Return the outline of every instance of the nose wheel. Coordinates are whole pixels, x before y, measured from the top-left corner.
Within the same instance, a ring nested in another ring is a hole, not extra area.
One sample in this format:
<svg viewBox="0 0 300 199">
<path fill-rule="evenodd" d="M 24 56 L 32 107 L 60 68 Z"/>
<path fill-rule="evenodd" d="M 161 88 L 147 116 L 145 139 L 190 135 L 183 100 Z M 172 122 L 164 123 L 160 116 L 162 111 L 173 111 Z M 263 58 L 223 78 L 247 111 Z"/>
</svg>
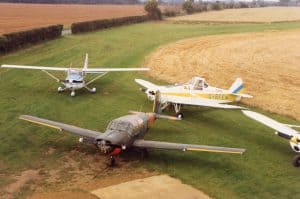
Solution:
<svg viewBox="0 0 300 199">
<path fill-rule="evenodd" d="M 71 91 L 71 92 L 70 96 L 73 97 L 75 97 L 76 94 L 75 91 Z"/>
<path fill-rule="evenodd" d="M 110 158 L 108 164 L 109 167 L 113 167 L 116 166 L 116 161 L 114 156 L 110 156 Z"/>
</svg>

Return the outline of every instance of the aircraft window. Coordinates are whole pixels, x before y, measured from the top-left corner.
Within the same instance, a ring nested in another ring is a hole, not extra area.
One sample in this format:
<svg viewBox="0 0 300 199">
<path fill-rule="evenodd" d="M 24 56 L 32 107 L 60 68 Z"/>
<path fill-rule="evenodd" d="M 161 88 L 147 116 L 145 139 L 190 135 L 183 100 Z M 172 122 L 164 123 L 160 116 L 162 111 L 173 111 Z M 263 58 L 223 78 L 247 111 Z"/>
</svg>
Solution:
<svg viewBox="0 0 300 199">
<path fill-rule="evenodd" d="M 203 81 L 201 80 L 199 80 L 195 82 L 194 87 L 195 90 L 202 90 L 203 88 Z"/>
<path fill-rule="evenodd" d="M 208 85 L 205 81 L 204 86 L 205 89 L 206 87 L 207 89 Z"/>
<path fill-rule="evenodd" d="M 132 130 L 133 129 L 131 124 L 126 122 L 118 121 L 113 121 L 108 125 L 107 129 L 111 130 L 115 130 L 124 131 L 131 132 Z"/>
</svg>

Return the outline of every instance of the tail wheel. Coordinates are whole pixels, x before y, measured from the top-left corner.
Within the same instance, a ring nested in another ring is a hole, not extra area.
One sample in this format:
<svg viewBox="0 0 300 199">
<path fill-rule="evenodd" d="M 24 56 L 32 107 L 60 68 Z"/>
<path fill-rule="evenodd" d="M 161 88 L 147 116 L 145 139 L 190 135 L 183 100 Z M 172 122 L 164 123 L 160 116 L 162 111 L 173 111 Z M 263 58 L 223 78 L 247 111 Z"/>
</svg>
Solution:
<svg viewBox="0 0 300 199">
<path fill-rule="evenodd" d="M 180 119 L 183 119 L 183 113 L 179 113 L 181 112 L 177 113 L 176 112 L 176 117 Z"/>
<path fill-rule="evenodd" d="M 296 155 L 295 157 L 294 155 L 293 161 L 293 165 L 296 167 L 300 167 L 300 155 Z"/>
</svg>

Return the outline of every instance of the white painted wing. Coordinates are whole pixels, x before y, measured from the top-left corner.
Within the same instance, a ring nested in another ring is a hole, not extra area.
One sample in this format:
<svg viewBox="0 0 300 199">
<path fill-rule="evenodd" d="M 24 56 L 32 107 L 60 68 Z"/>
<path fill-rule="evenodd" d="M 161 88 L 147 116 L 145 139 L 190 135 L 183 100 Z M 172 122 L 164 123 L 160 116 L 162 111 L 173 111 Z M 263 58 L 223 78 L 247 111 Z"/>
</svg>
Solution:
<svg viewBox="0 0 300 199">
<path fill-rule="evenodd" d="M 135 79 L 135 82 L 142 86 L 143 87 L 148 89 L 152 89 L 157 90 L 158 88 L 158 86 L 152 83 L 142 79 Z"/>
<path fill-rule="evenodd" d="M 53 71 L 66 71 L 70 68 L 55 67 L 51 67 L 37 66 L 33 66 L 17 65 L 7 65 L 5 64 L 0 66 L 3 68 L 9 68 L 24 69 L 42 70 Z"/>
<path fill-rule="evenodd" d="M 212 101 L 206 100 L 202 100 L 199 98 L 177 97 L 179 96 L 168 96 L 161 93 L 161 102 L 165 103 L 167 102 L 177 104 L 188 105 L 199 106 L 215 108 L 228 109 L 247 109 L 247 108 L 239 106 L 224 104 L 220 104 Z"/>
<path fill-rule="evenodd" d="M 291 137 L 297 134 L 299 134 L 299 132 L 287 126 L 286 125 L 276 121 L 262 114 L 256 112 L 245 110 L 241 111 L 247 116 L 275 130 L 278 132 L 282 133 Z"/>
<path fill-rule="evenodd" d="M 88 73 L 96 73 L 113 72 L 121 72 L 138 71 L 149 71 L 149 68 L 91 68 L 87 69 L 84 69 L 83 72 Z"/>
</svg>

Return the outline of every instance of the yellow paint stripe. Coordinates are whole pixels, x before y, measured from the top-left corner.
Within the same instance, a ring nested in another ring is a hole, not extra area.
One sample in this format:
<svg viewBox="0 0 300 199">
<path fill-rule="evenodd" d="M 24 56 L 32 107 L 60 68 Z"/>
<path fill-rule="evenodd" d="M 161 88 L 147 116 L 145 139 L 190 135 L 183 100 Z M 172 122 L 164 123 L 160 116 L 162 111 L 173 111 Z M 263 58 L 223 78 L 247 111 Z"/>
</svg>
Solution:
<svg viewBox="0 0 300 199">
<path fill-rule="evenodd" d="M 238 154 L 242 154 L 243 152 L 230 151 L 218 150 L 204 149 L 190 148 L 186 148 L 187 151 L 194 151 L 209 152 L 224 153 Z"/>
<path fill-rule="evenodd" d="M 196 93 L 192 94 L 190 93 L 179 93 L 165 92 L 167 93 L 162 93 L 163 95 L 170 96 L 188 97 L 201 98 L 209 99 L 214 100 L 226 100 L 235 101 L 238 96 L 236 95 L 229 94 L 213 93 L 206 94 Z M 223 97 L 218 97 L 221 96 Z"/>
<path fill-rule="evenodd" d="M 59 127 L 52 125 L 51 125 L 44 123 L 32 120 L 23 118 L 20 118 L 20 119 L 30 122 L 41 125 L 56 129 L 60 131 L 61 131 L 63 130 Z"/>
</svg>

